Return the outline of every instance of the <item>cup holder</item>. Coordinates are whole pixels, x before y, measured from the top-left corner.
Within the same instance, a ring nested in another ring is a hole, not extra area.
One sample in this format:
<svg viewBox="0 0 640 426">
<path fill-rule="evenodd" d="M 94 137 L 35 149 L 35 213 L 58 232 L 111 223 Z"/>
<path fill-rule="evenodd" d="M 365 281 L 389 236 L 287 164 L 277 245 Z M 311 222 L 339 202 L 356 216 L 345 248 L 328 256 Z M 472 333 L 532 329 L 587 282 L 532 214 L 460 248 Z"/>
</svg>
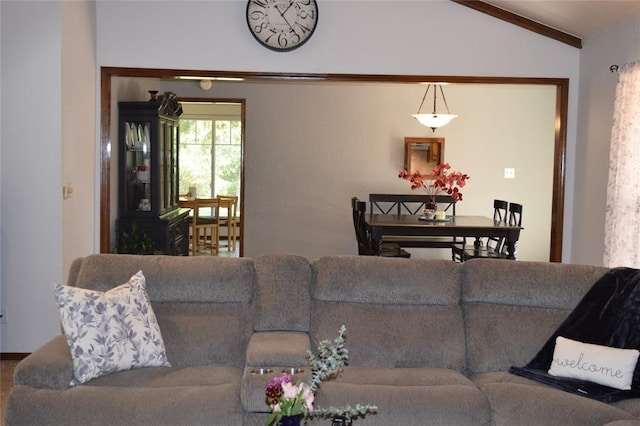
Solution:
<svg viewBox="0 0 640 426">
<path fill-rule="evenodd" d="M 251 374 L 258 375 L 263 375 L 270 374 L 274 372 L 274 370 L 270 368 L 256 368 L 251 370 Z"/>
</svg>

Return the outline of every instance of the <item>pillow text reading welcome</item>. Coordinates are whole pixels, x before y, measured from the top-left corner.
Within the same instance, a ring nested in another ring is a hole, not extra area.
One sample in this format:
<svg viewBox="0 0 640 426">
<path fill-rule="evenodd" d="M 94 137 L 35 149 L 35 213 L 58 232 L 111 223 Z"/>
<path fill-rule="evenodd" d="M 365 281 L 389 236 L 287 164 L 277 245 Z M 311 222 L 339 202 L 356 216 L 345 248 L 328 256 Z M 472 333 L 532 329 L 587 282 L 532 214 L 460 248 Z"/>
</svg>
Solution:
<svg viewBox="0 0 640 426">
<path fill-rule="evenodd" d="M 634 372 L 640 352 L 634 349 L 621 349 L 592 344 L 584 343 L 558 336 L 556 342 L 553 358 L 548 374 L 555 376 L 580 379 L 622 390 L 630 390 Z"/>
</svg>

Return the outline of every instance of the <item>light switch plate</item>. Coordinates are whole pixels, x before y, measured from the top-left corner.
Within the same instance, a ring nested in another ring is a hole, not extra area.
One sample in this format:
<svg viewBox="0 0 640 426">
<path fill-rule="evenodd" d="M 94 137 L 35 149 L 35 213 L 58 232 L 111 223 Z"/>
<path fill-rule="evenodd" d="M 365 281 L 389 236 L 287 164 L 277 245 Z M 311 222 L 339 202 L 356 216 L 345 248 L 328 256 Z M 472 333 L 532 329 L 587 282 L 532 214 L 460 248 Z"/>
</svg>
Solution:
<svg viewBox="0 0 640 426">
<path fill-rule="evenodd" d="M 504 171 L 504 178 L 507 179 L 515 179 L 515 169 L 513 168 L 505 168 Z"/>
</svg>

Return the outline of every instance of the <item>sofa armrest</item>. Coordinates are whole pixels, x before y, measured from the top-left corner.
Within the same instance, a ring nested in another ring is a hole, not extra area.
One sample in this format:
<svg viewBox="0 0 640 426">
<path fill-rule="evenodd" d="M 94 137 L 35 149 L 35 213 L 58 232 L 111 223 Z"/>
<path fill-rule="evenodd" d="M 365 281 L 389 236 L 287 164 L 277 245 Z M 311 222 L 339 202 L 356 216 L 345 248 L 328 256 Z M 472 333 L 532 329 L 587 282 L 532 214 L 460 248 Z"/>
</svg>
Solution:
<svg viewBox="0 0 640 426">
<path fill-rule="evenodd" d="M 308 381 L 311 373 L 307 367 L 307 352 L 310 348 L 310 340 L 308 334 L 301 332 L 286 332 L 274 331 L 272 332 L 255 332 L 251 337 L 247 348 L 246 363 L 242 381 L 241 398 L 243 409 L 248 412 L 269 412 L 270 408 L 265 404 L 265 389 L 266 385 L 272 377 L 287 373 L 294 376 L 294 380 Z"/>
<path fill-rule="evenodd" d="M 306 333 L 298 332 L 255 332 L 251 337 L 247 348 L 246 359 L 246 365 L 253 367 L 271 367 L 276 366 L 299 367 L 307 365 L 307 352 L 310 348 L 310 342 L 309 337 Z"/>
<path fill-rule="evenodd" d="M 67 389 L 73 377 L 73 370 L 71 353 L 64 334 L 55 337 L 34 352 L 28 356 L 17 365 L 14 371 L 14 385 L 24 385 L 44 389 Z"/>
</svg>

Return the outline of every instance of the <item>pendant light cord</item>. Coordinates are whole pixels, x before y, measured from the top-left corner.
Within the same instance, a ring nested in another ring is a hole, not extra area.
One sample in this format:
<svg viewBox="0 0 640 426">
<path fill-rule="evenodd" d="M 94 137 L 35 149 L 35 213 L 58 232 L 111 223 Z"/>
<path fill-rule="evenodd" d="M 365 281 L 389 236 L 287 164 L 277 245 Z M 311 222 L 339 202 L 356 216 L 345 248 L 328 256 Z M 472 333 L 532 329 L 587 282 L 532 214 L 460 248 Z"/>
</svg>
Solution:
<svg viewBox="0 0 640 426">
<path fill-rule="evenodd" d="M 450 113 L 446 99 L 446 98 L 443 91 L 442 86 L 443 85 L 439 85 L 442 96 L 447 112 L 447 114 L 451 114 Z M 435 95 L 434 93 L 434 115 L 435 113 Z M 435 93 L 435 90 L 434 91 Z"/>
<path fill-rule="evenodd" d="M 442 85 L 434 85 L 433 106 L 433 110 L 432 114 L 435 115 L 437 114 L 436 106 L 437 100 L 437 87 L 439 87 L 447 113 L 450 114 L 449 108 L 443 90 Z M 429 84 L 424 94 L 417 112 L 419 115 L 429 91 L 432 85 Z"/>
<path fill-rule="evenodd" d="M 421 110 L 427 95 L 429 90 L 431 86 L 431 84 L 430 83 L 427 87 L 427 88 L 420 104 L 417 114 L 421 114 L 420 113 Z M 434 95 L 435 93 L 435 88 L 434 90 Z"/>
</svg>

